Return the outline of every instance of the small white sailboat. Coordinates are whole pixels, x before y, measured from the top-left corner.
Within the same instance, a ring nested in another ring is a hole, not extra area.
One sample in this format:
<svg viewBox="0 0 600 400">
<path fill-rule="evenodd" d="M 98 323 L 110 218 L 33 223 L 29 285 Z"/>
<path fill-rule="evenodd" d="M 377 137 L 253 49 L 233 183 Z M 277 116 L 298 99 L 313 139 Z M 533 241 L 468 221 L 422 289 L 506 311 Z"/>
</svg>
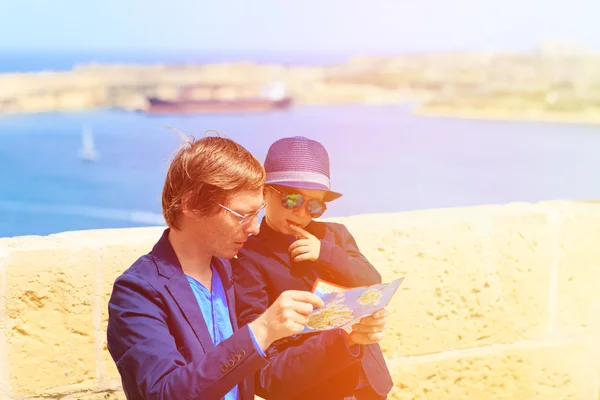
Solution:
<svg viewBox="0 0 600 400">
<path fill-rule="evenodd" d="M 80 159 L 87 161 L 97 161 L 100 156 L 98 152 L 95 147 L 92 130 L 87 127 L 82 130 L 82 144 L 80 149 L 78 153 Z"/>
</svg>

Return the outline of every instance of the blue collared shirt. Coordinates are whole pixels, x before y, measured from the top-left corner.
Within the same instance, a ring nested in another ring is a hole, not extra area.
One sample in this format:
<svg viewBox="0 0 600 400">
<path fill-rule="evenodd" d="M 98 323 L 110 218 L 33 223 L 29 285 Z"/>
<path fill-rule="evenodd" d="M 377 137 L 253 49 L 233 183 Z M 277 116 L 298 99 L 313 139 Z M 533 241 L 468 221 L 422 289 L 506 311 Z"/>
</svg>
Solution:
<svg viewBox="0 0 600 400">
<path fill-rule="evenodd" d="M 229 314 L 227 300 L 221 279 L 218 273 L 211 263 L 212 275 L 211 285 L 212 287 L 212 295 L 205 286 L 190 276 L 186 276 L 201 310 L 213 343 L 216 346 L 233 334 L 233 329 Z M 233 389 L 224 396 L 224 400 L 239 400 L 239 389 L 237 384 Z M 258 345 L 252 331 L 249 326 L 250 333 L 255 347 L 260 354 L 266 358 L 265 354 Z"/>
</svg>

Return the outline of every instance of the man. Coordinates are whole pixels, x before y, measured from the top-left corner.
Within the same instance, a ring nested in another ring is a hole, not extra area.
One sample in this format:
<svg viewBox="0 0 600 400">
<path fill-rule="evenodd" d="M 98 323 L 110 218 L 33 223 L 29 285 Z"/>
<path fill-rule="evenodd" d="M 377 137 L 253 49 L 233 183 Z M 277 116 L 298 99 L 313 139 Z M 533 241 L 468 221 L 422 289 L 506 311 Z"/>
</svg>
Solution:
<svg viewBox="0 0 600 400">
<path fill-rule="evenodd" d="M 321 299 L 307 291 L 286 291 L 268 310 L 239 330 L 236 319 L 231 267 L 227 260 L 235 256 L 249 236 L 258 233 L 257 215 L 263 207 L 264 168 L 246 149 L 231 140 L 219 137 L 206 137 L 196 141 L 189 141 L 175 156 L 169 168 L 163 189 L 162 204 L 163 214 L 168 226 L 150 253 L 141 257 L 115 281 L 108 307 L 109 315 L 107 334 L 108 348 L 121 376 L 124 392 L 129 400 L 146 399 L 204 399 L 249 400 L 254 398 L 253 374 L 267 363 L 264 351 L 275 341 L 300 331 L 308 320 L 307 316 L 314 308 L 323 306 Z"/>
<path fill-rule="evenodd" d="M 302 330 L 313 308 L 323 306 L 322 300 L 307 291 L 286 291 L 265 311 L 242 328 L 238 328 L 231 266 L 228 260 L 236 255 L 249 236 L 258 234 L 257 216 L 263 207 L 264 168 L 246 149 L 229 139 L 217 137 L 207 137 L 188 143 L 176 154 L 168 170 L 163 190 L 162 209 L 168 227 L 150 253 L 141 257 L 115 281 L 109 304 L 108 349 L 117 366 L 127 399 L 201 399 L 250 400 L 254 398 L 253 374 L 262 368 L 278 370 L 272 381 L 291 382 L 318 368 L 329 370 L 358 363 L 362 355 L 358 346 L 339 332 L 327 332 L 316 340 L 306 339 L 305 346 L 289 350 L 284 358 L 276 355 L 267 357 L 264 352 L 273 343 Z M 292 359 L 302 364 L 304 370 L 282 368 Z M 380 325 L 367 323 L 363 328 L 381 330 Z M 324 346 L 328 351 L 310 351 Z"/>
</svg>

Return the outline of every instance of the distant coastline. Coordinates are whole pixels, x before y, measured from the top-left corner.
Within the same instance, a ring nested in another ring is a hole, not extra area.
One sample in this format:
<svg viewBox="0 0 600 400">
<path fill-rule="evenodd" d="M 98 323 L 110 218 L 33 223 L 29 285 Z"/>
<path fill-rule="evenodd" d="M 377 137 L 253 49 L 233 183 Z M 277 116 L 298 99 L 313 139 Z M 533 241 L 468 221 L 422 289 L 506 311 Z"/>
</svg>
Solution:
<svg viewBox="0 0 600 400">
<path fill-rule="evenodd" d="M 549 111 L 535 112 L 522 112 L 502 110 L 485 110 L 453 108 L 428 107 L 418 107 L 412 110 L 412 113 L 419 116 L 436 117 L 455 118 L 469 120 L 489 120 L 500 121 L 523 122 L 538 122 L 560 124 L 595 125 L 600 125 L 600 112 L 594 115 L 584 113 L 574 114 L 554 113 Z"/>
<path fill-rule="evenodd" d="M 338 59 L 330 64 L 259 63 L 248 61 L 160 64 L 95 64 L 79 65 L 68 71 L 52 71 L 0 74 L 0 113 L 32 113 L 48 111 L 68 111 L 110 108 L 132 111 L 144 110 L 149 96 L 171 99 L 176 98 L 179 87 L 196 84 L 223 85 L 225 89 L 217 95 L 230 99 L 239 95 L 238 86 L 249 84 L 262 85 L 275 81 L 284 84 L 296 104 L 319 105 L 348 104 L 419 104 L 414 110 L 415 115 L 519 121 L 533 121 L 574 124 L 600 124 L 600 55 L 566 48 L 544 47 L 530 53 L 449 53 L 394 56 L 364 56 Z M 197 98 L 202 99 L 205 94 L 197 93 Z"/>
</svg>

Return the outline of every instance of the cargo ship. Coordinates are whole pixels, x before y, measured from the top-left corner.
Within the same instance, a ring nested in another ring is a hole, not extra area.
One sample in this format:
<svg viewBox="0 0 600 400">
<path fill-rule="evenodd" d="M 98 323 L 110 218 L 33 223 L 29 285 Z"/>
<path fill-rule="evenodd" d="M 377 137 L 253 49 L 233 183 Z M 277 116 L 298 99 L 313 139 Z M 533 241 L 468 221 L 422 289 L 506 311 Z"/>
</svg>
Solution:
<svg viewBox="0 0 600 400">
<path fill-rule="evenodd" d="M 234 86 L 216 85 L 196 84 L 194 85 L 186 85 L 179 88 L 178 95 L 174 98 L 147 97 L 147 105 L 144 111 L 148 114 L 187 114 L 220 113 L 261 112 L 291 108 L 294 99 L 286 95 L 285 87 L 280 84 L 273 84 L 261 90 L 248 86 Z"/>
</svg>

